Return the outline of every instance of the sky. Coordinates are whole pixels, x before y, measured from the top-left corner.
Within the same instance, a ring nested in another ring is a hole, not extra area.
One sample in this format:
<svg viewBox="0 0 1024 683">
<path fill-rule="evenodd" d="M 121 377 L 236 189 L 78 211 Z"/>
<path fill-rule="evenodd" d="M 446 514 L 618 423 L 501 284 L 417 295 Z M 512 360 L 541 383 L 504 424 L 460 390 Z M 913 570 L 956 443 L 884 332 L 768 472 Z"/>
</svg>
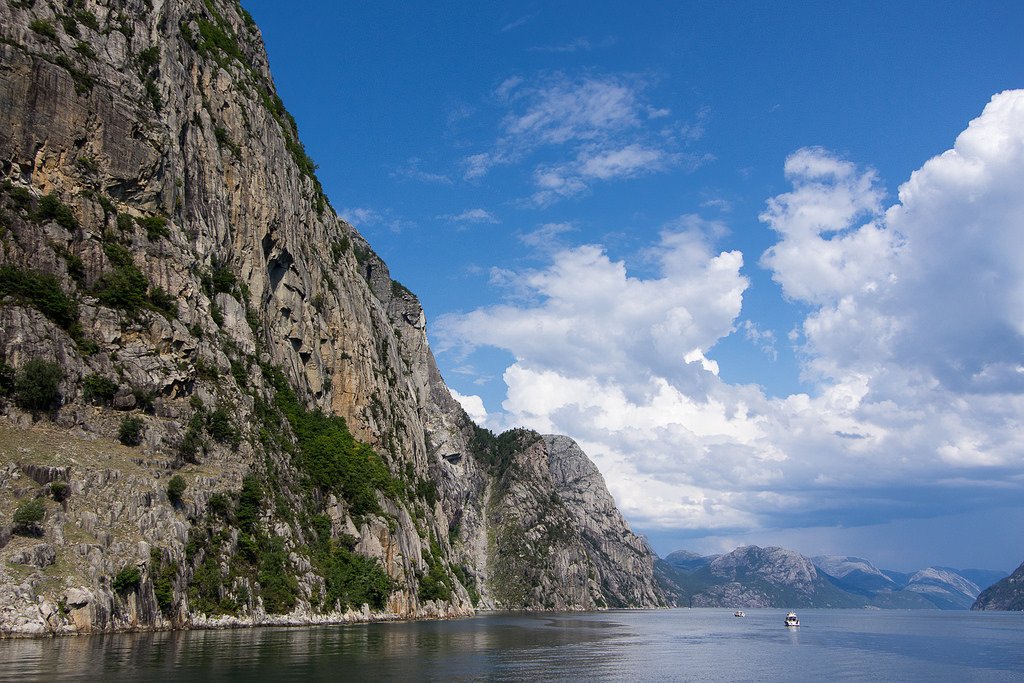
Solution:
<svg viewBox="0 0 1024 683">
<path fill-rule="evenodd" d="M 677 3 L 575 2 L 427 3 L 242 0 L 262 30 L 276 83 L 335 210 L 364 234 L 400 281 L 419 296 L 428 318 L 428 335 L 447 385 L 477 422 L 496 431 L 519 425 L 574 438 L 597 464 L 626 519 L 663 556 L 678 549 L 717 554 L 745 544 L 780 545 L 808 554 L 856 555 L 901 572 L 933 565 L 1010 571 L 1024 560 L 1024 134 L 1024 7 L 1019 2 L 755 2 Z"/>
</svg>

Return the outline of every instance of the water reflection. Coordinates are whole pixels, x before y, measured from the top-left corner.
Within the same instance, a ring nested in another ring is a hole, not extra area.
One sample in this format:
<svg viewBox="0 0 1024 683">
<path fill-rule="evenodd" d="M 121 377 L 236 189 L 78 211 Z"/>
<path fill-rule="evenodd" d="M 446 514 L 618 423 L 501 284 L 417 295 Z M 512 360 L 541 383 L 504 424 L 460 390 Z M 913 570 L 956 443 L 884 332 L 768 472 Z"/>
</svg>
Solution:
<svg viewBox="0 0 1024 683">
<path fill-rule="evenodd" d="M 457 621 L 161 633 L 0 641 L 0 680 L 269 680 L 292 679 L 366 681 L 404 680 L 485 681 L 520 680 L 596 681 L 643 680 L 759 680 L 787 671 L 799 671 L 803 678 L 889 679 L 964 678 L 975 680 L 1012 680 L 1024 666 L 1024 614 L 866 613 L 855 611 L 807 611 L 804 628 L 785 628 L 778 610 L 750 610 L 746 619 L 735 619 L 728 610 L 617 611 L 597 614 L 498 614 Z"/>
</svg>

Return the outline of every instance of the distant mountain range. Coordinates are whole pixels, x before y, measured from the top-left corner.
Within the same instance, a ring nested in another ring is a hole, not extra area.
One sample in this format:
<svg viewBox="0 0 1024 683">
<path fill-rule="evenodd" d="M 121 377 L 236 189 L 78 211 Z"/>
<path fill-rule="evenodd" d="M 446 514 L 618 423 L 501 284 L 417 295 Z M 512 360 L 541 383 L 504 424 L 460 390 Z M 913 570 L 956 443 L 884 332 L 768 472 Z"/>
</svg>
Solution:
<svg viewBox="0 0 1024 683">
<path fill-rule="evenodd" d="M 820 556 L 809 558 L 794 551 L 776 547 L 743 546 L 723 555 L 702 556 L 685 550 L 673 552 L 656 563 L 656 575 L 668 594 L 681 606 L 746 608 L 767 607 L 800 607 L 843 608 L 867 607 L 905 609 L 970 609 L 982 591 L 981 586 L 989 586 L 1006 577 L 1005 572 L 985 570 L 930 567 L 908 573 L 880 569 L 867 559 L 847 556 Z M 1024 588 L 1024 566 L 1014 574 L 1021 574 L 1020 586 Z"/>
</svg>

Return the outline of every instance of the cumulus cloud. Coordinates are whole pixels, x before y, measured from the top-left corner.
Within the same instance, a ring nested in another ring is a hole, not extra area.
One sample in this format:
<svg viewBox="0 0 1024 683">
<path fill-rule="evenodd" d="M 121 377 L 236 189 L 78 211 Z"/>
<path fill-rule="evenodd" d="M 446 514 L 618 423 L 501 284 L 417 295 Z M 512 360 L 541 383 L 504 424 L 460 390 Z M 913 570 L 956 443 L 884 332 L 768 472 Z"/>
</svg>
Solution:
<svg viewBox="0 0 1024 683">
<path fill-rule="evenodd" d="M 688 215 L 664 227 L 659 242 L 640 255 L 654 265 L 655 274 L 643 279 L 597 244 L 558 248 L 543 269 L 503 273 L 518 297 L 503 304 L 440 319 L 432 331 L 449 350 L 491 346 L 508 350 L 516 360 L 503 373 L 507 392 L 498 421 L 572 435 L 598 463 L 624 512 L 641 528 L 742 531 L 784 527 L 875 524 L 906 516 L 927 517 L 1020 502 L 1024 479 L 1024 259 L 1020 259 L 1020 236 L 1024 229 L 1024 90 L 998 94 L 947 151 L 929 160 L 906 181 L 889 207 L 877 172 L 820 148 L 797 149 L 784 163 L 791 190 L 769 199 L 761 218 L 778 239 L 759 259 L 788 297 L 808 310 L 797 336 L 811 393 L 771 399 L 755 386 L 729 384 L 717 375 L 715 343 L 735 331 L 771 352 L 775 334 L 740 318 L 744 290 L 743 254 L 714 247 L 725 226 Z M 544 135 L 562 135 L 567 126 L 539 116 L 528 124 Z"/>
<path fill-rule="evenodd" d="M 480 397 L 475 395 L 463 395 L 449 387 L 449 391 L 454 399 L 458 402 L 474 422 L 480 425 L 486 425 L 488 422 L 488 414 Z"/>
</svg>

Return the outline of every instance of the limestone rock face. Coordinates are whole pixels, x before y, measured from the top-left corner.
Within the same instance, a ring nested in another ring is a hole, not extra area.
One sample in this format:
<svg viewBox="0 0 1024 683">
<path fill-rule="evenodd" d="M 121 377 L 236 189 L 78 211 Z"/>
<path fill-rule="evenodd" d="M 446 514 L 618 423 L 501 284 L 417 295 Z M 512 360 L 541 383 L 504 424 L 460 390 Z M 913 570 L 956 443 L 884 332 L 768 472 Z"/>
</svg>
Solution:
<svg viewBox="0 0 1024 683">
<path fill-rule="evenodd" d="M 0 497 L 0 509 L 12 511 L 33 498 L 44 501 L 45 514 L 33 538 L 15 531 L 11 516 L 0 520 L 0 633 L 42 633 L 456 616 L 481 608 L 587 608 L 606 605 L 655 605 L 664 601 L 650 577 L 650 552 L 623 523 L 592 464 L 562 440 L 527 439 L 501 462 L 481 457 L 479 431 L 445 387 L 428 345 L 423 310 L 415 296 L 395 281 L 369 243 L 331 209 L 272 81 L 259 30 L 236 0 L 89 0 L 77 4 L 0 0 Z M 352 597 L 351 571 L 377 577 L 373 597 Z M 59 369 L 52 386 L 25 372 L 41 360 Z"/>
<path fill-rule="evenodd" d="M 595 566 L 604 598 L 613 607 L 664 605 L 666 599 L 654 578 L 654 553 L 643 539 L 634 534 L 618 510 L 599 470 L 574 441 L 567 436 L 545 435 L 544 441 L 548 454 L 548 462 L 554 488 L 580 530 L 582 540 L 588 555 Z"/>
</svg>

